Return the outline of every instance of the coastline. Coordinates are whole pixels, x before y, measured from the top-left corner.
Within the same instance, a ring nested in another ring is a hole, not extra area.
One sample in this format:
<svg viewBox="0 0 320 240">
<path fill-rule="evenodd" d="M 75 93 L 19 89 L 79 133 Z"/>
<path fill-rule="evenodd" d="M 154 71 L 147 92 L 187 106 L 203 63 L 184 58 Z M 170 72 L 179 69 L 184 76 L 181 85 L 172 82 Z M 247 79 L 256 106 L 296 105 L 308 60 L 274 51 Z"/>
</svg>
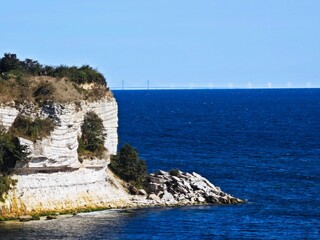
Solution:
<svg viewBox="0 0 320 240">
<path fill-rule="evenodd" d="M 87 201 L 80 204 L 75 197 L 67 201 L 73 201 L 71 207 L 67 207 L 64 205 L 52 204 L 50 211 L 48 208 L 31 206 L 15 209 L 19 204 L 9 207 L 10 212 L 4 212 L 2 207 L 2 215 L 0 221 L 19 220 L 22 222 L 33 220 L 38 220 L 42 217 L 53 219 L 57 218 L 61 215 L 75 215 L 78 213 L 90 212 L 114 209 L 120 209 L 124 210 L 129 209 L 154 208 L 190 206 L 212 205 L 241 204 L 246 202 L 244 201 L 225 193 L 211 183 L 200 175 L 196 173 L 184 173 L 180 172 L 180 178 L 182 179 L 187 177 L 193 181 L 190 185 L 187 181 L 179 184 L 179 178 L 175 176 L 171 176 L 167 172 L 159 170 L 158 173 L 149 174 L 152 180 L 148 183 L 149 188 L 153 188 L 147 193 L 141 189 L 134 194 L 130 193 L 130 188 L 128 184 L 119 178 L 107 168 L 104 173 L 108 176 L 108 181 L 112 188 L 104 189 L 109 191 L 109 193 L 121 193 L 122 197 L 116 200 L 111 200 L 104 195 L 104 199 L 99 199 L 100 202 L 93 202 Z M 181 200 L 181 195 L 185 186 L 191 186 L 189 193 L 185 193 L 185 198 Z M 40 187 L 38 190 L 43 191 Z M 165 182 L 164 178 L 168 179 Z M 86 186 L 89 188 L 93 186 Z M 157 188 L 154 187 L 155 183 Z M 14 200 L 17 201 L 16 197 Z M 160 184 L 162 180 L 162 185 Z"/>
</svg>

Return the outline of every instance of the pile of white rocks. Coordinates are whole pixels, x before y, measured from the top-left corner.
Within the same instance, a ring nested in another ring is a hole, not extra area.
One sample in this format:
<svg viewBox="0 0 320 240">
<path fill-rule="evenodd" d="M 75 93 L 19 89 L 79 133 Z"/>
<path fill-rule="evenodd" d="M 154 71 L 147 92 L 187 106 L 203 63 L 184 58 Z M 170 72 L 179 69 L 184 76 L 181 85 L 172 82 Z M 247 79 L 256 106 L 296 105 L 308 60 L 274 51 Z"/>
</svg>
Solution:
<svg viewBox="0 0 320 240">
<path fill-rule="evenodd" d="M 162 205 L 184 205 L 207 204 L 232 204 L 243 203 L 244 201 L 223 192 L 220 188 L 215 186 L 211 183 L 205 178 L 198 174 L 194 172 L 192 174 L 188 173 L 184 173 L 178 170 L 168 172 L 160 170 L 156 173 L 149 174 L 149 180 L 148 184 L 149 192 L 147 199 L 155 203 Z"/>
</svg>

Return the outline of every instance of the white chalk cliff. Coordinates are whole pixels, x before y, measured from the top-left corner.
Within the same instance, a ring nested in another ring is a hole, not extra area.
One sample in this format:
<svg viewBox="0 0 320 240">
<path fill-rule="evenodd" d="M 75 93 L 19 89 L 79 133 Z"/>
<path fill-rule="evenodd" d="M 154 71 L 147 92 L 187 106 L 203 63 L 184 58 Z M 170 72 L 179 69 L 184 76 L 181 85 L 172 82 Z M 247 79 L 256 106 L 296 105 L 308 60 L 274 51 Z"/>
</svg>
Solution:
<svg viewBox="0 0 320 240">
<path fill-rule="evenodd" d="M 4 203 L 0 203 L 1 216 L 15 216 L 53 211 L 61 211 L 102 208 L 109 207 L 126 206 L 129 201 L 129 195 L 120 183 L 119 179 L 106 168 L 110 160 L 108 155 L 102 160 L 80 162 L 78 158 L 78 138 L 81 134 L 81 127 L 86 113 L 93 111 L 102 119 L 106 134 L 105 147 L 110 154 L 116 154 L 118 141 L 117 131 L 118 123 L 118 112 L 117 101 L 113 98 L 108 97 L 92 102 L 83 100 L 76 103 L 69 103 L 65 104 L 53 103 L 36 110 L 32 105 L 8 106 L 0 106 L 0 124 L 8 130 L 19 113 L 25 115 L 33 117 L 49 117 L 54 119 L 55 127 L 48 137 L 33 142 L 19 137 L 20 143 L 28 146 L 31 151 L 31 160 L 26 164 L 16 166 L 15 173 L 12 178 L 17 180 L 17 184 L 9 192 Z"/>
<path fill-rule="evenodd" d="M 77 149 L 78 147 L 78 142 L 77 138 L 81 135 L 81 125 L 83 122 L 85 114 L 91 111 L 95 112 L 102 120 L 106 133 L 105 147 L 109 152 L 111 154 L 116 154 L 118 141 L 117 133 L 118 121 L 117 113 L 118 114 L 117 104 L 114 98 L 110 99 L 104 99 L 94 102 L 90 102 L 82 101 L 76 104 L 60 104 L 56 103 L 43 106 L 38 115 L 45 117 L 53 118 L 56 123 L 56 127 L 51 133 L 49 137 L 39 140 L 34 143 L 30 141 L 22 139 L 20 141 L 27 145 L 32 151 L 31 155 L 32 159 L 28 164 L 28 167 L 61 167 L 63 166 L 78 167 L 79 165 Z"/>
</svg>

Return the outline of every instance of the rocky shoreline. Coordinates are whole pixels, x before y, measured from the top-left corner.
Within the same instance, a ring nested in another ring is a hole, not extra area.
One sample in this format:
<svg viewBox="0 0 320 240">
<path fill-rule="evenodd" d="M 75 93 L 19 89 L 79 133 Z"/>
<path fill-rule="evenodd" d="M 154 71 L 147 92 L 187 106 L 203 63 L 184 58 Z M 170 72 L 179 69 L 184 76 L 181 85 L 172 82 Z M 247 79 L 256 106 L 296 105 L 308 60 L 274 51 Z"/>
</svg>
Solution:
<svg viewBox="0 0 320 240">
<path fill-rule="evenodd" d="M 128 187 L 127 183 L 123 182 L 121 183 L 128 192 L 128 201 L 120 202 L 116 202 L 103 206 L 98 207 L 82 208 L 64 211 L 58 211 L 44 212 L 41 214 L 22 215 L 16 218 L 10 218 L 20 220 L 20 222 L 25 222 L 35 220 L 39 220 L 41 215 L 41 220 L 50 220 L 58 218 L 66 214 L 71 216 L 81 212 L 96 211 L 111 209 L 134 209 L 141 208 L 164 207 L 187 206 L 195 205 L 238 204 L 245 203 L 245 201 L 230 195 L 224 192 L 205 178 L 195 172 L 191 173 L 187 173 L 176 170 L 168 172 L 160 170 L 158 172 L 149 174 L 147 186 L 147 191 L 143 189 L 137 189 L 131 186 Z M 121 181 L 121 180 L 112 178 L 112 181 Z M 2 220 L 10 220 L 9 218 Z M 119 188 L 121 186 L 117 184 Z"/>
<path fill-rule="evenodd" d="M 138 190 L 133 188 L 129 188 L 130 192 L 135 195 L 131 200 L 138 205 L 145 206 L 177 206 L 190 205 L 213 204 L 235 204 L 246 202 L 242 200 L 224 192 L 218 187 L 213 185 L 210 181 L 195 172 L 191 173 L 186 173 L 176 170 L 168 172 L 160 170 L 156 173 L 151 173 L 148 178 L 147 188 L 149 193 L 142 189 Z"/>
</svg>

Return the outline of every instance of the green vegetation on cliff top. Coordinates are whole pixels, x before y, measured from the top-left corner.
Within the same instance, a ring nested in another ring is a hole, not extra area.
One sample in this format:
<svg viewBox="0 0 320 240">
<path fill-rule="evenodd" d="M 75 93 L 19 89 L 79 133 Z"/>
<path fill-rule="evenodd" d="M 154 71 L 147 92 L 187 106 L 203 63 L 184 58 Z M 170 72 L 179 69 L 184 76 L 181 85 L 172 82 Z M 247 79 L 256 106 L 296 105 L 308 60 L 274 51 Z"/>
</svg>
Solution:
<svg viewBox="0 0 320 240">
<path fill-rule="evenodd" d="M 12 101 L 19 103 L 26 101 L 36 103 L 41 105 L 47 101 L 62 102 L 69 102 L 81 100 L 98 100 L 106 96 L 112 96 L 106 84 L 106 80 L 102 74 L 88 65 L 84 65 L 80 67 L 74 66 L 70 67 L 62 65 L 56 67 L 41 64 L 37 61 L 30 59 L 21 60 L 17 58 L 16 54 L 6 53 L 0 60 L 0 103 L 6 103 Z"/>
</svg>

